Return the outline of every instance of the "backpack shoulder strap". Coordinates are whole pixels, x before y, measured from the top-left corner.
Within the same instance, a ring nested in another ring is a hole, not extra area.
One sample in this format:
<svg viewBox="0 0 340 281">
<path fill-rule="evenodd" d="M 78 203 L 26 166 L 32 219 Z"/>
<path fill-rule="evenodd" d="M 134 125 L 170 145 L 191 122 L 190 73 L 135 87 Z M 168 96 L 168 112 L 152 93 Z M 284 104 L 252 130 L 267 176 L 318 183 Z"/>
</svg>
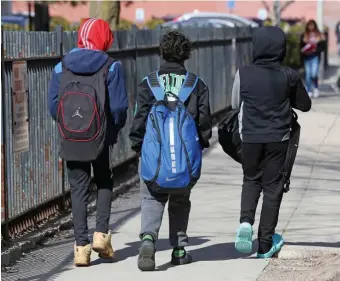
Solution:
<svg viewBox="0 0 340 281">
<path fill-rule="evenodd" d="M 65 65 L 64 58 L 61 59 L 62 72 L 66 72 L 69 71 L 66 67 Z"/>
<path fill-rule="evenodd" d="M 110 57 L 108 57 L 108 59 L 104 65 L 103 65 L 102 69 L 104 72 L 108 72 L 112 69 L 113 70 L 116 64 L 120 62 L 119 61 L 114 59 Z"/>
<path fill-rule="evenodd" d="M 198 76 L 192 73 L 187 72 L 185 79 L 181 88 L 178 95 L 179 99 L 184 103 L 188 98 L 189 97 L 196 86 L 198 81 Z"/>
<path fill-rule="evenodd" d="M 159 82 L 158 75 L 158 70 L 157 72 L 153 72 L 149 74 L 146 78 L 146 79 L 148 83 L 149 87 L 157 101 L 163 100 L 165 95 L 164 91 Z"/>
<path fill-rule="evenodd" d="M 289 67 L 283 66 L 283 71 L 285 75 L 286 76 L 288 89 L 290 89 L 290 88 L 292 85 L 292 76 L 291 71 Z"/>
</svg>

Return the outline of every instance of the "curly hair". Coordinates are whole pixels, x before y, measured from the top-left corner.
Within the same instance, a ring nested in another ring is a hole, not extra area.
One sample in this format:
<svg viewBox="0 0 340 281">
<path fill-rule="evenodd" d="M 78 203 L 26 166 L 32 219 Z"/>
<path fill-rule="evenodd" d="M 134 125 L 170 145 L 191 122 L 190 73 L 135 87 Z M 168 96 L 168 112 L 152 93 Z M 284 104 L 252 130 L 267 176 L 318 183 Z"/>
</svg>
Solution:
<svg viewBox="0 0 340 281">
<path fill-rule="evenodd" d="M 191 41 L 182 34 L 176 31 L 169 31 L 169 32 L 162 36 L 161 40 L 160 41 L 160 52 L 162 57 L 165 61 L 182 63 L 188 59 L 190 58 L 191 51 L 192 45 Z"/>
</svg>

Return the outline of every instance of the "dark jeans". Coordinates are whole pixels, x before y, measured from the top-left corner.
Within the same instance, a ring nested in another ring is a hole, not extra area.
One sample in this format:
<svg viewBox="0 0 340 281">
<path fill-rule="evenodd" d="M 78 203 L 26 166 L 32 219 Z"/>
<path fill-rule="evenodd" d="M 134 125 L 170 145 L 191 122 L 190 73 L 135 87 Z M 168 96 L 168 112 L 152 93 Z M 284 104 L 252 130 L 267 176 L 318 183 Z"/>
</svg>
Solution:
<svg viewBox="0 0 340 281">
<path fill-rule="evenodd" d="M 71 191 L 72 209 L 74 230 L 74 234 L 77 246 L 84 246 L 89 244 L 87 218 L 87 208 L 89 197 L 89 188 L 91 176 L 91 163 L 77 162 L 72 162 L 67 162 L 68 177 Z M 98 159 L 92 163 L 95 181 L 97 186 L 96 232 L 108 233 L 110 215 L 112 198 L 113 180 L 111 171 L 109 167 L 109 149 L 105 149 Z"/>
<path fill-rule="evenodd" d="M 152 235 L 155 241 L 158 239 L 158 235 L 161 225 L 164 211 L 166 203 L 169 201 L 168 209 L 169 217 L 169 235 L 170 245 L 174 247 L 182 247 L 187 246 L 188 242 L 187 230 L 190 211 L 191 208 L 190 193 L 183 195 L 172 195 L 159 193 L 155 193 L 148 189 L 148 188 L 142 179 L 140 182 L 141 206 L 141 226 L 140 237 L 142 240 L 143 234 L 148 234 Z"/>
<path fill-rule="evenodd" d="M 283 177 L 282 173 L 284 166 L 288 145 L 288 141 L 283 142 L 262 144 L 252 143 L 242 143 L 242 150 L 244 162 L 243 165 L 244 181 L 242 190 L 241 209 L 241 213 L 240 222 L 247 222 L 253 225 L 254 223 L 256 210 L 261 191 L 263 191 L 263 202 L 258 233 L 259 247 L 259 253 L 266 253 L 272 248 L 272 236 L 275 232 L 278 220 L 280 206 L 283 194 Z"/>
</svg>

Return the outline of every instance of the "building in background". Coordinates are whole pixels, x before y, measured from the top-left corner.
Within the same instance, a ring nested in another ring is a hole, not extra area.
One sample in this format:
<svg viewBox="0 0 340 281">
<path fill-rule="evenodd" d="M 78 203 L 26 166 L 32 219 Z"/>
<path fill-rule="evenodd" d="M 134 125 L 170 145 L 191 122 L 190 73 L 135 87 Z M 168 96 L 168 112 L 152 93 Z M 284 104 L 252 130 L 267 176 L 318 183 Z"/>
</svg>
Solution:
<svg viewBox="0 0 340 281">
<path fill-rule="evenodd" d="M 1 1 L 1 16 L 6 16 L 11 15 L 12 11 L 12 1 Z"/>
<path fill-rule="evenodd" d="M 169 1 L 122 1 L 121 10 L 121 17 L 130 21 L 141 23 L 155 17 L 163 17 L 169 15 L 180 15 L 184 13 L 192 12 L 196 9 L 200 11 L 223 12 L 236 14 L 240 16 L 255 18 L 262 17 L 265 13 L 263 4 L 259 1 L 240 1 L 235 1 L 232 11 L 228 6 L 228 1 L 183 1 L 179 2 Z M 89 4 L 79 5 L 74 8 L 66 3 L 60 3 L 56 4 L 50 4 L 50 16 L 61 16 L 71 22 L 79 22 L 84 18 L 89 17 Z M 305 20 L 317 18 L 317 0 L 311 1 L 295 0 L 295 2 L 288 6 L 281 16 L 284 18 L 304 18 Z M 334 28 L 337 22 L 340 18 L 340 1 L 326 1 L 324 3 L 324 24 L 329 27 L 329 46 L 330 52 L 336 52 L 336 44 Z M 14 13 L 27 12 L 27 2 L 12 2 L 12 10 Z M 268 0 L 268 4 L 272 5 L 273 1 Z"/>
</svg>

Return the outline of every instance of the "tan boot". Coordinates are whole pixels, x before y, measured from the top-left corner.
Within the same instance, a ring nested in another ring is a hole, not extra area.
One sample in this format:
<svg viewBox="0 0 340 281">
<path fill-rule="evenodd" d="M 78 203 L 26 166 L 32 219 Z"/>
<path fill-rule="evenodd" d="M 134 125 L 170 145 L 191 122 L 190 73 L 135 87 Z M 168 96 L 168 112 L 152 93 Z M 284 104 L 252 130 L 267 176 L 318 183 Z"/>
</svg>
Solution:
<svg viewBox="0 0 340 281">
<path fill-rule="evenodd" d="M 77 266 L 89 266 L 90 264 L 91 249 L 91 245 L 89 244 L 85 246 L 74 246 L 74 264 Z"/>
<path fill-rule="evenodd" d="M 96 252 L 98 253 L 100 258 L 108 259 L 112 259 L 114 257 L 114 253 L 111 242 L 111 233 L 107 234 L 99 232 L 95 232 L 93 238 L 93 242 L 92 249 Z"/>
</svg>

